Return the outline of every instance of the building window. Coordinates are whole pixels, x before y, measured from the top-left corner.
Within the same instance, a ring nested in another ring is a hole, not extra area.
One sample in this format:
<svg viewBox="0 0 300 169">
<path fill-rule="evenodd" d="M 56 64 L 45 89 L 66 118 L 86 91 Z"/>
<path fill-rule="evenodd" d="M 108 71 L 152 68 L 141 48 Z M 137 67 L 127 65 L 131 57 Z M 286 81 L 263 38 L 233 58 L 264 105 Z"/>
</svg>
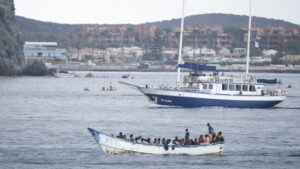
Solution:
<svg viewBox="0 0 300 169">
<path fill-rule="evenodd" d="M 222 84 L 222 90 L 228 90 L 228 84 Z"/>
<path fill-rule="evenodd" d="M 243 91 L 248 91 L 248 85 L 243 85 Z"/>
<path fill-rule="evenodd" d="M 235 88 L 236 91 L 241 91 L 241 85 L 236 85 Z"/>
<path fill-rule="evenodd" d="M 234 91 L 234 85 L 233 84 L 229 84 L 229 89 L 230 91 Z"/>
<path fill-rule="evenodd" d="M 255 92 L 256 91 L 255 86 L 251 85 L 250 86 L 250 90 L 251 92 Z"/>
<path fill-rule="evenodd" d="M 203 89 L 207 89 L 207 84 L 203 84 Z"/>
<path fill-rule="evenodd" d="M 209 89 L 213 89 L 213 84 L 209 84 Z"/>
<path fill-rule="evenodd" d="M 42 52 L 38 52 L 37 55 L 38 57 L 42 57 L 43 55 L 43 53 Z"/>
</svg>

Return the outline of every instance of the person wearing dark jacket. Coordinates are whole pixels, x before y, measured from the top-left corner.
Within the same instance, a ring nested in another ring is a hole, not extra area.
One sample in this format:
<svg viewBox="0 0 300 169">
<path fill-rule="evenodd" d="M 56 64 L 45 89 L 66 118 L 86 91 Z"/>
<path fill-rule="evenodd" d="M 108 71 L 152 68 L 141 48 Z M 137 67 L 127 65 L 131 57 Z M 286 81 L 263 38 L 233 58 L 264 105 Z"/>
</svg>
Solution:
<svg viewBox="0 0 300 169">
<path fill-rule="evenodd" d="M 185 131 L 185 145 L 187 145 L 189 140 L 189 136 L 190 134 L 187 128 Z"/>
</svg>

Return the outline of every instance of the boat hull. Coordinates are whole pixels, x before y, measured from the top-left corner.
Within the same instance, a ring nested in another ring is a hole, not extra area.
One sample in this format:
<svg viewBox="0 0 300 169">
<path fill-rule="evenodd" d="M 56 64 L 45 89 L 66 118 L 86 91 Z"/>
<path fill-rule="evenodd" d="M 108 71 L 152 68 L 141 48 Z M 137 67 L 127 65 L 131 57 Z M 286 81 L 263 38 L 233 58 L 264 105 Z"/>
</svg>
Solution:
<svg viewBox="0 0 300 169">
<path fill-rule="evenodd" d="M 135 153 L 146 154 L 150 154 L 163 155 L 174 154 L 197 155 L 214 155 L 221 154 L 223 151 L 223 143 L 219 143 L 202 145 L 177 146 L 170 146 L 172 145 L 167 146 L 151 144 L 144 144 L 131 142 L 127 140 L 117 138 L 109 136 L 106 135 L 93 129 L 88 128 L 91 134 L 92 134 L 96 141 L 100 146 L 105 154 L 131 154 Z"/>
<path fill-rule="evenodd" d="M 244 108 L 269 108 L 274 106 L 278 104 L 284 100 L 287 96 L 255 96 L 233 95 L 222 95 L 210 94 L 195 92 L 180 91 L 174 90 L 153 89 L 138 87 L 141 92 L 147 96 L 149 100 L 157 104 L 162 105 L 174 106 L 189 107 L 221 107 Z"/>
</svg>

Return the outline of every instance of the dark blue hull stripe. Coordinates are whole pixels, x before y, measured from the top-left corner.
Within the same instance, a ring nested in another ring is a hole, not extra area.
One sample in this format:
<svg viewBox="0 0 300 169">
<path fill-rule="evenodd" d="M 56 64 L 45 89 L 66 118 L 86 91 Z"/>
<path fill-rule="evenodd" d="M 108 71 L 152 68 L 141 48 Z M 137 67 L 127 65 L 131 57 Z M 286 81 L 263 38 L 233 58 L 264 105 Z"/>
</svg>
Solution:
<svg viewBox="0 0 300 169">
<path fill-rule="evenodd" d="M 150 100 L 154 100 L 155 97 L 155 99 L 157 104 L 162 105 L 176 106 L 185 107 L 214 107 L 212 106 L 221 107 L 226 107 L 245 108 L 269 108 L 275 106 L 275 105 L 280 103 L 282 101 L 246 101 L 226 100 L 220 100 L 210 99 L 198 98 L 186 97 L 172 96 L 158 95 L 146 94 L 146 95 Z"/>
</svg>

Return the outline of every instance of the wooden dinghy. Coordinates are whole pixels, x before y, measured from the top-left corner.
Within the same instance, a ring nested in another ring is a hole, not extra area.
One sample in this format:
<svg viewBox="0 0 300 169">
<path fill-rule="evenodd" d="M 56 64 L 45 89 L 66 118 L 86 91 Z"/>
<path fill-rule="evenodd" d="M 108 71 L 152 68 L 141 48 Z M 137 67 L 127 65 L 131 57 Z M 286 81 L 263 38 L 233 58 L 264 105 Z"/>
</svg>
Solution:
<svg viewBox="0 0 300 169">
<path fill-rule="evenodd" d="M 222 153 L 223 151 L 223 142 L 211 143 L 212 144 L 190 145 L 173 145 L 149 144 L 132 142 L 129 140 L 119 138 L 110 136 L 107 135 L 90 128 L 88 128 L 89 132 L 91 133 L 95 140 L 97 144 L 99 144 L 105 154 L 130 154 L 135 153 L 165 155 L 172 154 L 199 155 L 218 155 Z"/>
</svg>

